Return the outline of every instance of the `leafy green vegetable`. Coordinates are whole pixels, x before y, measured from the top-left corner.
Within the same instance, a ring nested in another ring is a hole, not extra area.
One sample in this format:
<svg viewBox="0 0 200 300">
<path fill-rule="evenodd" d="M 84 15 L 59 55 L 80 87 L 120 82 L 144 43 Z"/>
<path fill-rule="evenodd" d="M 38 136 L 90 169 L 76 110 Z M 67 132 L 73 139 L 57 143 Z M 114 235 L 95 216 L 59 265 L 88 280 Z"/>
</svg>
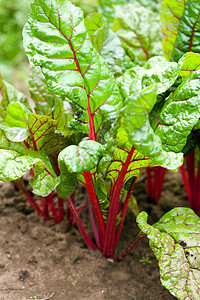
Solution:
<svg viewBox="0 0 200 300">
<path fill-rule="evenodd" d="M 161 282 L 170 292 L 173 295 L 179 299 L 197 299 L 200 295 L 200 239 L 199 235 L 200 229 L 200 218 L 194 214 L 192 210 L 188 208 L 175 208 L 163 216 L 157 223 L 152 226 L 147 223 L 147 215 L 145 212 L 141 212 L 137 217 L 138 226 L 139 226 L 143 233 L 147 234 L 150 246 L 159 262 Z"/>
</svg>

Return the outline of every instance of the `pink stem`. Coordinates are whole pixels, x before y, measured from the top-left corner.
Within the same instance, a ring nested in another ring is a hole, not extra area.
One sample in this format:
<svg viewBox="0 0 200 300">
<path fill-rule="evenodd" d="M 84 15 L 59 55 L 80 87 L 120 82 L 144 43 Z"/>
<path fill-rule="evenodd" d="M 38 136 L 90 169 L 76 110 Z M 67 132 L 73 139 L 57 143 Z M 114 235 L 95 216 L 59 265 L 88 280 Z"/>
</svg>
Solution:
<svg viewBox="0 0 200 300">
<path fill-rule="evenodd" d="M 116 233 L 115 242 L 115 247 L 116 249 L 121 233 L 125 218 L 129 202 L 135 185 L 137 179 L 136 176 L 133 180 L 131 187 L 127 194 L 123 207 L 121 215 L 121 219 L 118 229 Z"/>
<path fill-rule="evenodd" d="M 96 246 L 93 243 L 87 233 L 77 212 L 75 207 L 70 198 L 71 197 L 69 197 L 65 199 L 67 203 L 69 208 L 73 214 L 73 215 L 75 219 L 80 232 L 86 245 L 89 248 L 93 248 L 91 249 L 97 250 Z"/>
<path fill-rule="evenodd" d="M 99 239 L 98 232 L 97 230 L 95 221 L 93 212 L 91 202 L 89 195 L 88 196 L 88 206 L 90 219 L 91 223 L 94 236 L 96 243 L 99 249 L 100 246 L 99 243 Z"/>
<path fill-rule="evenodd" d="M 97 224 L 98 229 L 99 239 L 100 250 L 102 249 L 103 245 L 104 238 L 105 234 L 105 224 L 101 210 L 97 196 L 95 191 L 94 188 L 91 175 L 89 171 L 88 172 L 84 172 L 83 175 L 86 183 L 86 187 L 88 191 L 92 205 L 93 209 Z"/>
<path fill-rule="evenodd" d="M 142 234 L 138 236 L 129 246 L 124 252 L 120 254 L 115 257 L 115 260 L 118 261 L 125 257 L 129 252 L 130 254 L 130 252 L 135 245 L 141 240 L 147 236 L 146 234 Z"/>
<path fill-rule="evenodd" d="M 127 172 L 128 167 L 131 161 L 135 149 L 133 146 L 131 150 L 129 153 L 125 163 L 123 164 L 122 169 L 116 182 L 110 204 L 109 209 L 106 227 L 105 238 L 104 244 L 103 253 L 105 257 L 111 257 L 114 255 L 115 247 L 115 234 L 116 220 L 118 212 L 119 202 L 121 191 L 123 187 L 124 182 L 124 178 Z"/>
</svg>

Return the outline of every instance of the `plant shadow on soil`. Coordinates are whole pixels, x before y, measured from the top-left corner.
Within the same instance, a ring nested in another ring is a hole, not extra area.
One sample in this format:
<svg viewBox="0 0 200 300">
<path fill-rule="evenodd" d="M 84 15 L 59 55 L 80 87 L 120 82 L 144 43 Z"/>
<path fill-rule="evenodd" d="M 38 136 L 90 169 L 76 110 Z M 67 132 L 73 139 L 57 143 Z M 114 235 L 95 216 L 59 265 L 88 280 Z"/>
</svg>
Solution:
<svg viewBox="0 0 200 300">
<path fill-rule="evenodd" d="M 14 186 L 10 183 L 1 183 L 0 182 L 0 300 L 29 300 L 33 299 L 70 300 L 157 300 L 165 300 L 176 299 L 160 284 L 158 265 L 147 239 L 140 241 L 133 249 L 129 255 L 119 262 L 104 258 L 99 251 L 87 250 L 76 227 L 70 229 L 66 220 L 55 226 L 50 222 L 46 222 L 32 210 L 23 198 L 20 192 L 15 190 Z M 148 202 L 145 190 L 145 173 L 136 185 L 134 193 L 137 199 L 140 210 L 145 210 L 149 215 L 148 223 L 154 224 L 163 214 L 176 206 L 189 206 L 180 173 L 175 173 L 168 171 L 166 177 L 161 200 L 157 206 Z M 119 252 L 123 251 L 136 236 L 139 232 L 133 213 L 128 211 L 118 249 Z M 83 221 L 87 220 L 87 215 L 83 213 Z M 142 259 L 148 262 L 144 265 L 139 261 Z"/>
</svg>

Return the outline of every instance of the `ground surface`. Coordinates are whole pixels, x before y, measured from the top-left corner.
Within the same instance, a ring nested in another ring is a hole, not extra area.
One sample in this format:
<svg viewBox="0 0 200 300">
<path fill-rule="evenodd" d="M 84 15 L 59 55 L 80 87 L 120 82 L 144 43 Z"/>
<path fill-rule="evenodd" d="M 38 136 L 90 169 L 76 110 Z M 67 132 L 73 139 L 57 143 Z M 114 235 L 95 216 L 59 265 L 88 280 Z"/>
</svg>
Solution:
<svg viewBox="0 0 200 300">
<path fill-rule="evenodd" d="M 44 222 L 41 217 L 28 206 L 19 192 L 18 193 L 10 183 L 0 183 L 0 300 L 28 300 L 32 299 L 73 300 L 164 300 L 176 299 L 160 284 L 158 265 L 146 239 L 137 244 L 130 254 L 120 262 L 115 262 L 106 259 L 98 252 L 86 249 L 76 228 L 69 230 L 67 221 L 55 226 L 48 222 Z M 168 172 L 166 177 L 163 194 L 159 206 L 148 203 L 145 191 L 145 176 L 136 186 L 135 193 L 141 210 L 146 210 L 149 214 L 149 222 L 154 223 L 166 212 L 175 206 L 189 206 L 187 201 L 180 174 Z M 135 217 L 129 212 L 118 251 L 127 247 L 139 231 L 135 222 Z M 149 258 L 151 264 L 144 265 L 139 261 L 143 258 Z"/>
</svg>

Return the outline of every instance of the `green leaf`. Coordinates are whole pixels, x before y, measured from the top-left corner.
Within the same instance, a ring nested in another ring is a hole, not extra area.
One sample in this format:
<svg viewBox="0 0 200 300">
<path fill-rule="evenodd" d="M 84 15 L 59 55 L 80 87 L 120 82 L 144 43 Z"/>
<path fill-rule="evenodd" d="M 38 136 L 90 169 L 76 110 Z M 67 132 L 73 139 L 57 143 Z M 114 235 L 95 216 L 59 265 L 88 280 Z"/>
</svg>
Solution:
<svg viewBox="0 0 200 300">
<path fill-rule="evenodd" d="M 118 146 L 113 148 L 109 149 L 109 142 L 107 148 L 111 151 L 111 155 L 107 157 L 107 162 L 105 156 L 100 162 L 99 169 L 106 178 L 111 180 L 113 186 L 117 182 L 118 178 L 122 171 L 122 169 L 126 169 L 126 173 L 124 177 L 123 186 L 130 178 L 135 177 L 139 177 L 142 168 L 153 165 L 150 159 L 146 157 L 135 149 L 130 158 L 130 154 L 132 150 L 132 144 L 130 143 L 128 135 L 123 125 L 118 128 L 117 132 L 115 144 Z"/>
<path fill-rule="evenodd" d="M 60 152 L 58 159 L 59 167 L 62 172 L 77 173 L 81 173 L 94 169 L 97 165 L 100 159 L 104 154 L 104 148 L 102 145 L 95 141 L 90 140 L 88 141 L 84 141 L 80 142 L 78 146 L 73 145 L 69 146 Z"/>
<path fill-rule="evenodd" d="M 30 66 L 29 85 L 30 89 L 29 89 L 31 97 L 34 102 L 34 109 L 37 114 L 40 114 L 47 115 L 52 112 L 52 109 L 54 105 L 54 95 L 51 94 L 48 89 L 45 78 L 41 71 L 40 67 L 36 67 L 32 65 Z"/>
<path fill-rule="evenodd" d="M 178 0 L 180 1 L 172 0 L 164 0 L 162 1 L 161 10 L 161 28 L 163 35 L 162 43 L 163 47 L 164 55 L 169 61 L 171 58 L 178 32 L 179 26 L 180 21 L 184 13 L 185 5 L 188 0 Z M 183 50 L 185 51 L 181 54 L 188 52 L 187 51 Z"/>
<path fill-rule="evenodd" d="M 114 5 L 121 5 L 126 4 L 130 1 L 126 0 L 98 0 L 99 4 L 98 8 L 98 12 L 102 14 L 104 17 L 104 18 L 110 27 L 111 27 L 113 23 L 114 13 Z"/>
<path fill-rule="evenodd" d="M 32 113 L 28 115 L 28 129 L 29 133 L 28 137 L 26 141 L 31 149 L 32 149 L 36 151 L 45 151 L 48 155 L 56 152 L 64 148 L 65 144 L 64 142 L 64 138 L 59 134 L 55 133 L 56 128 L 54 122 L 50 117 Z"/>
<path fill-rule="evenodd" d="M 68 1 L 51 2 L 51 8 L 41 0 L 33 2 L 31 7 L 32 11 L 24 28 L 23 34 L 24 38 L 24 46 L 29 59 L 34 65 L 38 65 L 42 67 L 42 71 L 46 78 L 48 87 L 50 91 L 57 95 L 67 96 L 71 101 L 76 112 L 79 126 L 84 130 L 89 131 L 92 136 L 97 136 L 102 122 L 116 117 L 119 113 L 122 103 L 117 84 L 112 74 L 108 69 L 104 61 L 93 46 L 85 28 L 83 14 L 81 10 L 73 5 Z"/>
<path fill-rule="evenodd" d="M 170 292 L 174 296 L 181 300 L 188 299 L 199 299 L 200 293 L 200 234 L 199 236 L 200 228 L 200 219 L 190 208 L 175 208 L 163 216 L 157 223 L 152 226 L 147 223 L 147 215 L 145 212 L 141 212 L 137 217 L 138 226 L 148 237 L 150 246 L 159 262 L 160 274 L 161 282 Z"/>
<path fill-rule="evenodd" d="M 137 3 L 122 5 L 115 5 L 115 17 L 113 29 L 122 42 L 122 45 L 127 45 L 133 52 L 137 60 L 140 64 L 144 64 L 149 58 L 153 56 L 162 54 L 161 35 L 159 23 L 159 15 L 145 8 Z"/>
<path fill-rule="evenodd" d="M 6 110 L 9 104 L 13 102 L 18 102 L 22 103 L 28 107 L 29 107 L 27 98 L 20 92 L 17 90 L 11 85 L 5 81 L 3 79 L 0 73 L 0 94 L 1 98 L 0 105 L 0 120 L 4 119 L 6 114 Z"/>
<path fill-rule="evenodd" d="M 123 71 L 124 59 L 125 53 L 122 47 L 121 43 L 119 39 L 112 30 L 107 27 L 107 26 L 108 25 L 103 23 L 103 16 L 97 13 L 92 13 L 94 14 L 88 15 L 85 19 L 85 25 L 87 29 L 87 31 L 91 39 L 93 45 L 96 49 L 101 55 L 104 59 L 106 62 L 108 67 L 112 72 L 116 76 L 117 76 L 121 75 Z"/>
<path fill-rule="evenodd" d="M 58 185 L 60 181 L 60 178 L 55 176 L 53 176 L 50 174 L 45 170 L 43 172 L 37 175 L 30 179 L 29 184 L 33 187 L 33 191 L 32 192 L 37 195 L 44 197 L 48 196 Z"/>
<path fill-rule="evenodd" d="M 40 161 L 40 159 L 29 155 L 30 154 L 22 155 L 16 151 L 0 149 L 0 180 L 5 181 L 10 181 L 15 180 L 21 177 L 29 170 L 30 170 L 33 165 L 39 161 Z"/>
<path fill-rule="evenodd" d="M 66 173 L 62 172 L 61 173 L 60 178 L 60 182 L 58 186 L 57 187 L 58 196 L 63 199 L 70 196 L 75 190 L 77 185 L 77 175 L 73 173 L 71 174 Z"/>
<path fill-rule="evenodd" d="M 145 72 L 142 78 L 142 84 L 143 88 L 155 84 L 157 85 L 157 93 L 160 94 L 164 92 L 172 86 L 176 80 L 179 74 L 181 67 L 181 62 L 178 64 L 174 62 L 168 62 L 164 57 L 160 56 L 156 57 L 154 57 L 148 60 L 144 66 Z"/>
<path fill-rule="evenodd" d="M 137 92 L 141 92 L 144 89 L 153 85 L 157 86 L 156 94 L 161 94 L 167 90 L 173 85 L 177 78 L 180 72 L 182 64 L 182 59 L 179 63 L 173 62 L 168 62 L 164 57 L 159 56 L 153 57 L 148 60 L 143 67 L 137 66 L 131 69 L 126 71 L 118 80 L 119 88 L 120 86 L 120 91 L 125 101 L 128 103 L 130 101 L 126 99 L 132 94 L 132 95 Z"/>
<path fill-rule="evenodd" d="M 149 114 L 153 107 L 156 101 L 156 86 L 152 86 L 145 89 L 139 93 L 130 92 L 127 105 L 124 111 L 124 126 L 128 136 L 129 142 L 141 153 L 147 158 L 151 159 L 152 163 L 156 166 L 157 165 L 174 170 L 178 169 L 182 163 L 182 154 L 176 154 L 172 152 L 167 153 L 164 149 L 162 144 L 161 139 L 154 131 L 150 124 L 149 118 Z"/>
<path fill-rule="evenodd" d="M 170 97 L 165 104 L 163 108 L 159 117 L 159 122 L 157 128 L 155 132 L 160 138 L 163 144 L 164 149 L 167 151 L 181 152 L 183 148 L 187 141 L 187 138 L 193 128 L 198 121 L 200 117 L 200 83 L 199 79 L 200 75 L 200 71 L 196 71 L 182 83 Z"/>
<path fill-rule="evenodd" d="M 176 61 L 178 61 L 184 53 L 192 51 L 196 53 L 200 53 L 199 45 L 200 31 L 200 2 L 197 0 L 187 0 L 189 1 L 185 1 L 185 6 L 184 13 L 180 21 L 177 35 L 172 54 L 172 58 Z"/>
<path fill-rule="evenodd" d="M 200 69 L 200 55 L 198 53 L 188 52 L 183 56 L 181 60 L 183 60 L 183 65 L 182 63 L 180 74 L 183 78 L 188 77 L 192 74 L 192 72 L 196 71 Z"/>
</svg>

